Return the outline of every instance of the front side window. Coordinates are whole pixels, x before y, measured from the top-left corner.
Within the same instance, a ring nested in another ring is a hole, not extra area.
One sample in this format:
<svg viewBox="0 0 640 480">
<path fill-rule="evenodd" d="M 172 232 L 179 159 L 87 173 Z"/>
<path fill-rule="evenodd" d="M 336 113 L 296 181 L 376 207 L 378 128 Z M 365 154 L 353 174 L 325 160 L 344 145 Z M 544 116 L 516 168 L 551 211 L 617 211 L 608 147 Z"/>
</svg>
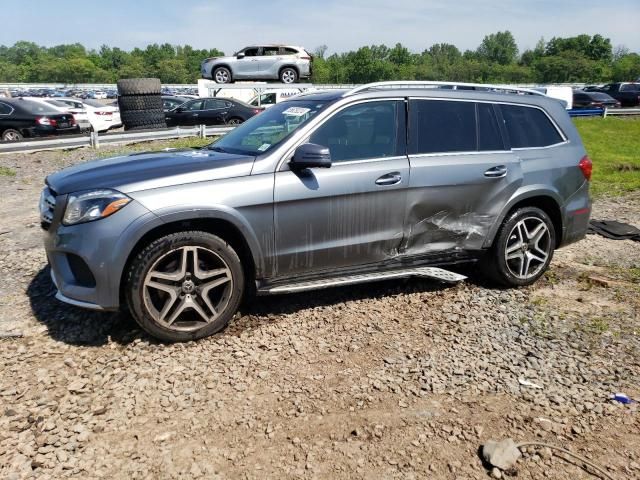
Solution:
<svg viewBox="0 0 640 480">
<path fill-rule="evenodd" d="M 184 110 L 189 111 L 195 111 L 202 110 L 204 101 L 202 100 L 198 100 L 193 102 L 189 103 L 184 106 Z"/>
<path fill-rule="evenodd" d="M 258 55 L 259 51 L 260 50 L 256 47 L 251 47 L 253 48 L 248 48 L 243 51 L 245 52 L 243 52 L 246 57 L 253 57 Z"/>
<path fill-rule="evenodd" d="M 477 140 L 475 103 L 467 102 L 432 100 L 413 100 L 410 105 L 410 154 L 420 154 L 477 151 Z"/>
<path fill-rule="evenodd" d="M 404 128 L 399 128 L 399 118 L 404 119 L 404 103 L 399 101 L 376 101 L 347 107 L 330 118 L 317 129 L 310 137 L 309 142 L 325 146 L 330 149 L 332 162 L 390 157 L 404 154 L 404 133 L 399 137 L 399 130 L 404 132 Z"/>
<path fill-rule="evenodd" d="M 560 134 L 544 112 L 537 108 L 523 106 L 509 105 L 500 105 L 500 107 L 512 148 L 530 148 L 543 147 L 561 143 L 563 140 Z"/>
<path fill-rule="evenodd" d="M 207 147 L 212 150 L 230 153 L 249 155 L 257 155 L 265 153 L 277 146 L 299 128 L 325 108 L 327 102 L 306 100 L 308 101 L 289 101 L 275 105 L 246 121 Z"/>
</svg>

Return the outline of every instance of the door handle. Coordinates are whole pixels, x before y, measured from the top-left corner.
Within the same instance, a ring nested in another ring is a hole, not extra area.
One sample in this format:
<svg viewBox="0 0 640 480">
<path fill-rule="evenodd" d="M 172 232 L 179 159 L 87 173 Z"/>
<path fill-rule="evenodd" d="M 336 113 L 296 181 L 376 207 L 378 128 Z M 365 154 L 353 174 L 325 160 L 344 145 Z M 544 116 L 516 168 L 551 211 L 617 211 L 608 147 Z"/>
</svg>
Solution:
<svg viewBox="0 0 640 480">
<path fill-rule="evenodd" d="M 398 172 L 392 172 L 379 177 L 375 182 L 376 184 L 382 186 L 389 186 L 399 184 L 402 180 L 402 175 Z"/>
<path fill-rule="evenodd" d="M 490 168 L 484 172 L 484 176 L 486 177 L 493 178 L 502 178 L 506 176 L 507 174 L 507 167 L 503 165 L 501 165 Z"/>
</svg>

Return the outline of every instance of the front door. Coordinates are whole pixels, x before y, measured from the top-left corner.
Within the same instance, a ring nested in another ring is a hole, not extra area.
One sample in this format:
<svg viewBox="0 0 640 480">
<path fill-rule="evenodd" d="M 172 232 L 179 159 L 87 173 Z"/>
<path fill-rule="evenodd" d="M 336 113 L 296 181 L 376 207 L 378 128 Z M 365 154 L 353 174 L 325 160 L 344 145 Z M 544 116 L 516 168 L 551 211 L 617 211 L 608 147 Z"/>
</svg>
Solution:
<svg viewBox="0 0 640 480">
<path fill-rule="evenodd" d="M 498 120 L 500 114 L 492 104 L 461 101 L 416 99 L 410 101 L 409 142 L 409 156 L 411 168 L 405 235 L 402 251 L 405 255 L 435 254 L 446 251 L 476 250 L 482 248 L 488 232 L 510 197 L 522 183 L 522 169 L 519 157 L 506 146 L 504 133 Z"/>
<path fill-rule="evenodd" d="M 259 73 L 259 60 L 261 52 L 259 47 L 253 47 L 243 50 L 244 57 L 237 59 L 233 66 L 233 73 L 235 78 L 255 78 Z"/>
<path fill-rule="evenodd" d="M 403 100 L 385 100 L 361 103 L 346 107 L 329 118 L 310 135 L 308 142 L 330 147 L 332 166 L 327 169 L 311 169 L 301 172 L 292 172 L 286 165 L 275 173 L 274 212 L 276 261 L 277 278 L 377 263 L 396 256 L 402 240 L 409 172 L 405 141 L 405 104 Z"/>
</svg>

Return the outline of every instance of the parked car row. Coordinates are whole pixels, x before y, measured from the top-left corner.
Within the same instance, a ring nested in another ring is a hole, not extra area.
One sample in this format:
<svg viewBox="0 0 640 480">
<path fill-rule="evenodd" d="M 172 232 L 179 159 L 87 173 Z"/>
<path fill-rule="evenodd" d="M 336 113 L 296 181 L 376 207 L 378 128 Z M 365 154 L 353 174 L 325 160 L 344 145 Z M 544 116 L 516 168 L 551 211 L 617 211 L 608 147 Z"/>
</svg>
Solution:
<svg viewBox="0 0 640 480">
<path fill-rule="evenodd" d="M 600 86 L 588 86 L 583 89 L 584 92 L 596 92 L 605 94 L 619 102 L 621 107 L 638 107 L 640 104 L 640 83 L 632 82 L 617 82 L 615 83 L 611 83 Z"/>
<path fill-rule="evenodd" d="M 42 102 L 38 102 L 21 98 L 2 98 L 0 102 L 0 141 L 19 141 L 26 137 L 39 137 L 53 135 L 79 133 L 80 129 L 72 113 L 62 112 L 53 105 Z"/>
</svg>

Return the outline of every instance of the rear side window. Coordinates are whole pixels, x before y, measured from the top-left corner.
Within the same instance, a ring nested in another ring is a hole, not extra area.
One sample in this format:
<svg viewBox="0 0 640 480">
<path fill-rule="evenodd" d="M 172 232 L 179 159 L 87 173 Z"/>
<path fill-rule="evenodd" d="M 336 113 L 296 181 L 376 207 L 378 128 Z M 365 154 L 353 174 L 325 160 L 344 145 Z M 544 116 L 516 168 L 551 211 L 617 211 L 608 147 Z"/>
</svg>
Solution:
<svg viewBox="0 0 640 480">
<path fill-rule="evenodd" d="M 493 104 L 477 103 L 478 133 L 478 151 L 489 151 L 504 150 L 505 148 Z"/>
<path fill-rule="evenodd" d="M 550 146 L 559 143 L 563 141 L 562 137 L 544 112 L 536 108 L 511 105 L 502 105 L 500 106 L 512 148 L 530 148 Z"/>
<path fill-rule="evenodd" d="M 504 150 L 505 148 L 496 113 L 493 104 L 471 102 L 428 100 L 413 100 L 410 106 L 411 117 L 410 130 L 410 154 L 489 151 Z"/>
<path fill-rule="evenodd" d="M 477 143 L 475 104 L 471 102 L 459 102 L 432 100 L 418 100 L 412 102 L 410 106 L 411 117 L 410 130 L 410 152 L 415 154 L 476 151 Z"/>
</svg>

